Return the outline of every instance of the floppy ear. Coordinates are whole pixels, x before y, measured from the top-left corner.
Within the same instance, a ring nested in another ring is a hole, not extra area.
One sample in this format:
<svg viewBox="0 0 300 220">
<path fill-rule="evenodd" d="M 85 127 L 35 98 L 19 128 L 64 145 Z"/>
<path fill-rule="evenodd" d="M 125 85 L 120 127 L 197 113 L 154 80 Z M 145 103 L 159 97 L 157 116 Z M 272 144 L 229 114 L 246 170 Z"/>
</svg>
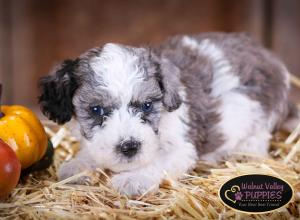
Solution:
<svg viewBox="0 0 300 220">
<path fill-rule="evenodd" d="M 39 87 L 41 91 L 41 95 L 39 98 L 39 103 L 41 107 L 41 110 L 45 116 L 57 123 L 62 124 L 71 120 L 74 110 L 72 99 L 75 92 L 79 85 L 79 81 L 74 74 L 75 69 L 77 68 L 78 63 L 78 59 L 74 60 L 66 60 L 54 70 L 52 74 L 48 76 L 41 78 L 39 82 Z"/>
<path fill-rule="evenodd" d="M 158 74 L 158 80 L 161 88 L 163 92 L 163 104 L 166 109 L 170 112 L 175 110 L 178 109 L 182 102 L 182 101 L 178 92 L 179 92 L 180 82 L 180 71 L 178 67 L 177 67 L 167 59 L 163 57 L 160 61 L 160 70 Z"/>
</svg>

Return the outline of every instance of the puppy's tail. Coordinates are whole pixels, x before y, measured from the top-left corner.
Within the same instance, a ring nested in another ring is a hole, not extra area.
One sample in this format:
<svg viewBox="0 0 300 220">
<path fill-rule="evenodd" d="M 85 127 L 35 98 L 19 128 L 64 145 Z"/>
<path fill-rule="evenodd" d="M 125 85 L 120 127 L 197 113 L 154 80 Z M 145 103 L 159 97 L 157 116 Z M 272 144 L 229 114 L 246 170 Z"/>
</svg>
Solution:
<svg viewBox="0 0 300 220">
<path fill-rule="evenodd" d="M 296 104 L 291 102 L 290 102 L 288 106 L 288 114 L 286 119 L 282 124 L 280 127 L 281 129 L 289 132 L 293 132 L 296 128 L 300 133 L 300 111 Z"/>
</svg>

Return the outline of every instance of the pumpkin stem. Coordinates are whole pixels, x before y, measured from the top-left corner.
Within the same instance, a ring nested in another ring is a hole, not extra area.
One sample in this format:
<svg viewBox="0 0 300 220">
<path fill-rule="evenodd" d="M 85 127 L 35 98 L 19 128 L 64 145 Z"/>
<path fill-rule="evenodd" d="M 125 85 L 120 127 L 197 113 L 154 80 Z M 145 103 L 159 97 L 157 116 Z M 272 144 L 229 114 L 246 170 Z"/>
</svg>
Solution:
<svg viewBox="0 0 300 220">
<path fill-rule="evenodd" d="M 4 113 L 2 112 L 1 111 L 1 103 L 2 89 L 2 85 L 0 82 L 0 118 L 4 117 Z"/>
</svg>

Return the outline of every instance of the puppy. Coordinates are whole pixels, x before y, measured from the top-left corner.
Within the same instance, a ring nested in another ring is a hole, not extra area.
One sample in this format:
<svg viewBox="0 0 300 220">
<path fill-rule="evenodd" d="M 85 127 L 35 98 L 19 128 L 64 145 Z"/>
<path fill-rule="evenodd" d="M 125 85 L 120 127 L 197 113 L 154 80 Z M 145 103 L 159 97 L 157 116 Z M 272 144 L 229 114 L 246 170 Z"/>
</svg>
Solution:
<svg viewBox="0 0 300 220">
<path fill-rule="evenodd" d="M 287 117 L 289 112 L 287 97 L 289 88 L 289 74 L 283 63 L 276 57 L 244 34 L 210 33 L 190 36 L 175 36 L 155 48 L 125 46 L 111 43 L 90 50 L 73 60 L 66 60 L 50 74 L 40 80 L 41 95 L 39 99 L 42 112 L 50 119 L 60 124 L 68 122 L 73 117 L 79 122 L 81 134 L 81 149 L 75 158 L 63 164 L 58 173 L 60 179 L 64 179 L 85 170 L 92 170 L 98 167 L 113 170 L 112 185 L 122 193 L 129 195 L 138 195 L 157 188 L 166 173 L 173 178 L 178 178 L 193 167 L 198 159 L 216 162 L 235 152 L 254 153 L 261 156 L 267 156 L 271 133 L 280 126 Z"/>
</svg>

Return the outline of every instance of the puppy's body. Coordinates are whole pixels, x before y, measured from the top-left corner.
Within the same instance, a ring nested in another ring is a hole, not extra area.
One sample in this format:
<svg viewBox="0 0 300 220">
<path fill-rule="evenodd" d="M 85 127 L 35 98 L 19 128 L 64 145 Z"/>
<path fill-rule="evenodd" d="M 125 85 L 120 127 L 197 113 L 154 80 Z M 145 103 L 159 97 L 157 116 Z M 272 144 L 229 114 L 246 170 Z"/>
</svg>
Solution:
<svg viewBox="0 0 300 220">
<path fill-rule="evenodd" d="M 116 173 L 112 179 L 113 185 L 123 193 L 131 195 L 141 194 L 152 188 L 157 188 L 165 174 L 177 178 L 193 167 L 199 158 L 215 162 L 234 152 L 248 152 L 267 156 L 271 132 L 278 127 L 287 116 L 288 112 L 287 96 L 289 87 L 288 72 L 282 63 L 273 55 L 242 34 L 218 34 L 214 33 L 195 36 L 178 36 L 170 39 L 155 49 L 129 47 L 115 44 L 107 44 L 100 48 L 92 49 L 75 60 L 66 62 L 56 70 L 57 75 L 44 78 L 41 82 L 43 93 L 40 99 L 43 112 L 51 119 L 60 123 L 68 122 L 73 114 L 79 123 L 82 135 L 81 150 L 74 159 L 62 165 L 58 175 L 63 179 L 86 169 L 93 169 L 97 167 L 110 169 Z"/>
<path fill-rule="evenodd" d="M 185 100 L 188 104 L 189 111 L 189 137 L 197 148 L 200 157 L 211 161 L 236 151 L 245 152 L 250 152 L 266 156 L 271 132 L 278 128 L 286 117 L 288 112 L 287 100 L 289 85 L 288 72 L 283 64 L 270 52 L 262 48 L 255 42 L 243 34 L 232 34 L 228 35 L 218 34 L 206 34 L 192 37 L 187 36 L 174 38 L 162 46 L 161 52 L 162 56 L 167 58 L 180 68 L 181 80 L 187 94 Z"/>
</svg>

